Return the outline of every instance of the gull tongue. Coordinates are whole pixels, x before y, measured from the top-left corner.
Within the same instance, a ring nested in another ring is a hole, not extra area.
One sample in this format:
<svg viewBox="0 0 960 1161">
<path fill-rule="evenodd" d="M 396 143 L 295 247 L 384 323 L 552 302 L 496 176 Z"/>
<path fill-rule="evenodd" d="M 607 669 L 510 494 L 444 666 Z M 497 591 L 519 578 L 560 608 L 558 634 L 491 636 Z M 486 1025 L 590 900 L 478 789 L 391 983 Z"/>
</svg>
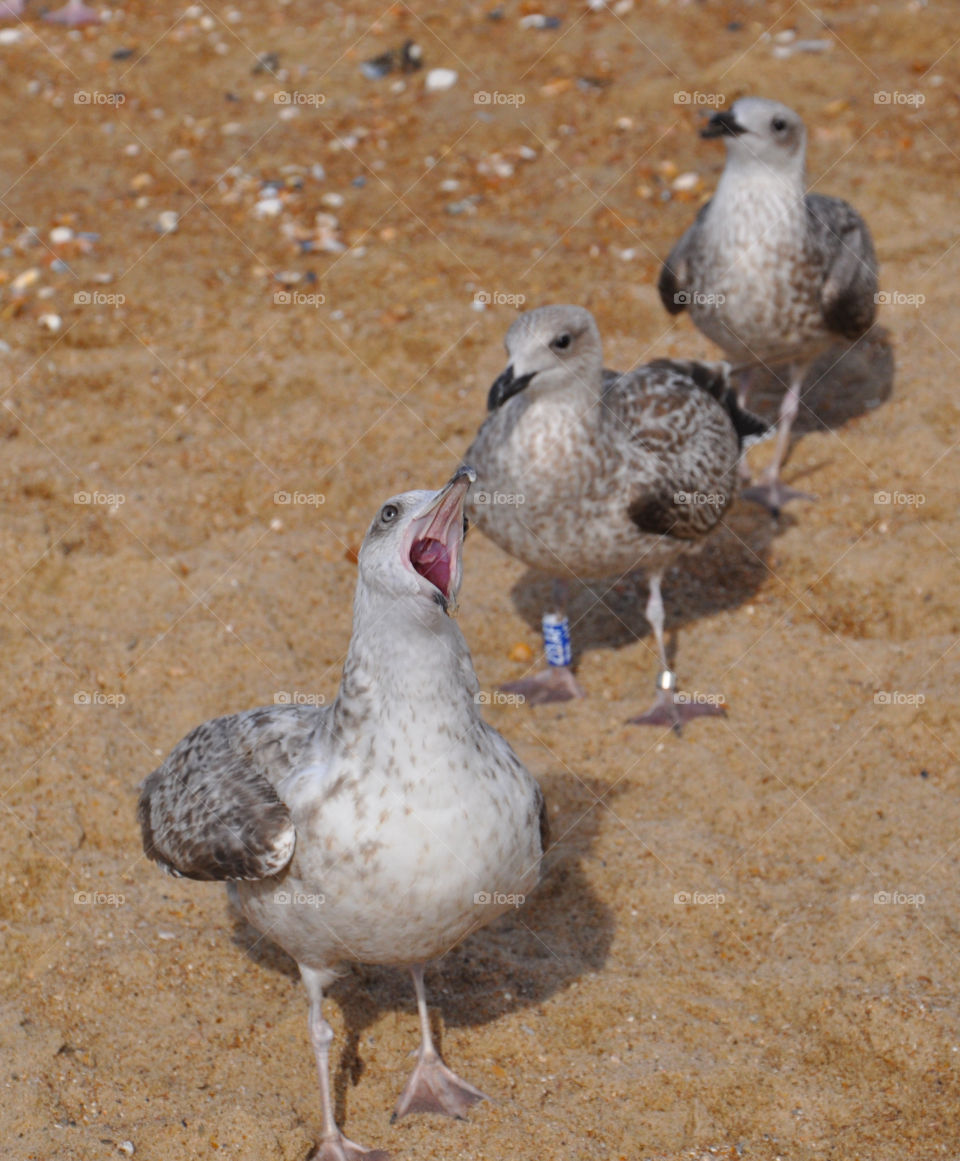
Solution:
<svg viewBox="0 0 960 1161">
<path fill-rule="evenodd" d="M 411 560 L 417 571 L 447 597 L 450 581 L 450 560 L 447 548 L 443 543 L 434 539 L 416 541 L 411 554 Z"/>
</svg>

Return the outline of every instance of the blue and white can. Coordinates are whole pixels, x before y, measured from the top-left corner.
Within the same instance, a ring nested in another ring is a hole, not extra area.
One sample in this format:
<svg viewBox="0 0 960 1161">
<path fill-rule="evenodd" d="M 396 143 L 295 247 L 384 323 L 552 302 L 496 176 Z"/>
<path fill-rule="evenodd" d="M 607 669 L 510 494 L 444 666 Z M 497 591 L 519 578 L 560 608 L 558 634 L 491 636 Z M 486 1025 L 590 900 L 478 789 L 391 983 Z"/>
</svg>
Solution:
<svg viewBox="0 0 960 1161">
<path fill-rule="evenodd" d="M 544 651 L 548 665 L 555 667 L 568 667 L 571 663 L 572 655 L 569 622 L 568 617 L 552 613 L 545 613 L 542 619 L 542 630 L 544 642 Z"/>
</svg>

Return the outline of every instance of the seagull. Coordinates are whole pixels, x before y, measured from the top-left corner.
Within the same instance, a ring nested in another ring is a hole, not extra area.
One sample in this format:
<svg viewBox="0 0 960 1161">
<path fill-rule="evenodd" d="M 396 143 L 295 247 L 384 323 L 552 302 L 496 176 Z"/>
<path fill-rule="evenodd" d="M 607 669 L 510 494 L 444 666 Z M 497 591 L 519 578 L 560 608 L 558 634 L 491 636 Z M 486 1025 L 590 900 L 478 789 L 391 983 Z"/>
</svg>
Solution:
<svg viewBox="0 0 960 1161">
<path fill-rule="evenodd" d="M 862 217 L 842 199 L 805 192 L 805 128 L 798 114 L 781 103 L 748 96 L 712 116 L 700 135 L 724 140 L 728 160 L 714 195 L 670 252 L 661 270 L 657 287 L 666 310 L 675 315 L 687 309 L 695 325 L 736 362 L 746 364 L 739 402 L 745 403 L 750 370 L 758 365 L 787 367 L 787 389 L 780 408 L 774 457 L 757 484 L 742 495 L 766 505 L 775 515 L 789 499 L 814 499 L 783 484 L 780 477 L 806 374 L 817 355 L 838 342 L 854 343 L 871 328 L 876 314 L 877 264 L 871 235 Z"/>
<path fill-rule="evenodd" d="M 466 642 L 451 615 L 460 589 L 465 496 L 476 474 L 462 467 L 440 492 L 413 491 L 384 502 L 361 544 L 352 635 L 337 697 L 331 706 L 273 705 L 207 721 L 185 737 L 142 785 L 138 812 L 145 853 L 171 875 L 227 882 L 244 917 L 296 959 L 309 999 L 308 1028 L 318 1067 L 324 1135 L 312 1161 L 384 1161 L 385 1151 L 365 1149 L 343 1136 L 334 1119 L 328 1057 L 334 1031 L 322 1015 L 323 994 L 343 962 L 407 966 L 412 974 L 422 1032 L 418 1061 L 393 1113 L 434 1112 L 460 1117 L 485 1095 L 444 1065 L 431 1036 L 423 978 L 424 965 L 517 903 L 537 884 L 546 835 L 546 812 L 540 788 L 504 739 L 480 717 L 477 681 Z"/>
<path fill-rule="evenodd" d="M 508 365 L 489 390 L 487 418 L 465 456 L 479 477 L 466 506 L 471 519 L 499 546 L 529 566 L 555 577 L 553 607 L 542 619 L 548 669 L 503 687 L 534 704 L 585 696 L 573 674 L 566 605 L 570 578 L 595 579 L 645 570 L 650 584 L 646 615 L 656 637 L 660 663 L 654 707 L 630 722 L 679 728 L 696 716 L 723 714 L 722 699 L 676 694 L 676 677 L 667 664 L 663 634 L 664 614 L 660 582 L 666 569 L 716 527 L 736 495 L 738 465 L 743 448 L 766 433 L 768 426 L 740 408 L 728 383 L 727 364 L 659 359 L 623 374 L 603 369 L 601 337 L 591 312 L 576 305 L 550 305 L 520 314 L 506 334 Z"/>
</svg>

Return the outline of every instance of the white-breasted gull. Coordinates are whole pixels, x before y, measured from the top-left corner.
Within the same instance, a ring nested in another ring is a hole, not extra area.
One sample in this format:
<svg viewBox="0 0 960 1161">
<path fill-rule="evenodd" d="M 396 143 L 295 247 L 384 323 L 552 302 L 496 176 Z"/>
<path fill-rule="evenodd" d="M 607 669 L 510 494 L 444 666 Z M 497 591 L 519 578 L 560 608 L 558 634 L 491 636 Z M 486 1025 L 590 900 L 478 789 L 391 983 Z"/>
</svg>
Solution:
<svg viewBox="0 0 960 1161">
<path fill-rule="evenodd" d="M 333 1031 L 322 1015 L 323 994 L 342 962 L 409 966 L 414 980 L 422 1038 L 416 1067 L 397 1104 L 393 1117 L 426 1110 L 461 1117 L 483 1094 L 444 1066 L 431 1037 L 423 981 L 423 966 L 502 913 L 535 886 L 547 833 L 541 789 L 504 739 L 479 715 L 476 680 L 468 647 L 450 612 L 460 588 L 465 496 L 475 473 L 462 467 L 440 492 L 406 492 L 382 505 L 361 545 L 352 634 L 337 698 L 329 707 L 274 705 L 207 721 L 185 737 L 142 785 L 138 810 L 145 852 L 163 868 L 176 876 L 227 881 L 244 916 L 296 959 L 309 997 L 309 1031 L 318 1066 L 324 1131 L 314 1161 L 342 1161 L 387 1157 L 345 1139 L 334 1120 L 328 1057 Z"/>
<path fill-rule="evenodd" d="M 487 418 L 463 459 L 478 472 L 467 506 L 470 517 L 500 547 L 533 568 L 554 576 L 554 606 L 543 622 L 547 669 L 503 687 L 535 704 L 584 696 L 572 672 L 566 605 L 568 579 L 594 580 L 644 570 L 650 583 L 646 615 L 656 637 L 660 665 L 655 706 L 631 722 L 677 727 L 692 717 L 723 712 L 716 698 L 691 698 L 675 692 L 676 679 L 665 658 L 661 580 L 666 569 L 716 527 L 736 495 L 741 449 L 767 432 L 767 425 L 739 408 L 724 365 L 662 358 L 622 374 L 603 369 L 601 337 L 591 312 L 575 305 L 550 305 L 519 315 L 505 336 L 509 365 L 490 388 Z"/>
<path fill-rule="evenodd" d="M 877 266 L 871 235 L 862 217 L 843 199 L 807 192 L 805 173 L 805 127 L 800 117 L 784 104 L 761 98 L 745 97 L 711 117 L 701 135 L 725 140 L 726 165 L 713 197 L 667 256 L 657 284 L 663 304 L 672 315 L 687 310 L 693 322 L 735 362 L 747 364 L 740 399 L 744 402 L 750 366 L 787 367 L 786 390 L 781 404 L 774 456 L 756 486 L 745 490 L 743 496 L 765 504 L 775 513 L 791 498 L 813 498 L 783 485 L 780 475 L 807 372 L 817 356 L 835 343 L 852 343 L 869 331 L 876 314 Z"/>
</svg>

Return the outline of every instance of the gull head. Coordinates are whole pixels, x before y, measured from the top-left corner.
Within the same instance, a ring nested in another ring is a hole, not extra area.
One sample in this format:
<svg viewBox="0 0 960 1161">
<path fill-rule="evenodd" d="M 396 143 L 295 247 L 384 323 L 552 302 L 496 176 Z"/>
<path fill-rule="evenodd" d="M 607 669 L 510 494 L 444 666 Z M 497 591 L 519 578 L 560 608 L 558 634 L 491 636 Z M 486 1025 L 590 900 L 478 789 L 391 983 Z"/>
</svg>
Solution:
<svg viewBox="0 0 960 1161">
<path fill-rule="evenodd" d="M 804 125 L 797 113 L 781 103 L 763 98 L 746 97 L 738 100 L 728 109 L 717 112 L 709 120 L 701 135 L 706 138 L 723 138 L 727 150 L 728 166 L 765 170 L 776 176 L 803 173 L 806 137 Z"/>
<path fill-rule="evenodd" d="M 475 470 L 463 465 L 440 492 L 412 491 L 392 497 L 383 504 L 367 531 L 358 556 L 360 583 L 367 592 L 382 595 L 396 605 L 405 604 L 416 611 L 420 620 L 432 610 L 441 615 L 455 610 L 462 578 L 462 549 L 466 528 L 464 505 L 467 492 L 476 479 Z"/>
<path fill-rule="evenodd" d="M 600 335 L 592 314 L 584 308 L 573 305 L 550 305 L 523 313 L 514 322 L 507 333 L 505 344 L 508 355 L 508 365 L 491 387 L 488 398 L 488 410 L 495 411 L 515 395 L 534 387 L 539 392 L 579 385 L 599 393 L 602 377 L 602 347 Z"/>
</svg>

